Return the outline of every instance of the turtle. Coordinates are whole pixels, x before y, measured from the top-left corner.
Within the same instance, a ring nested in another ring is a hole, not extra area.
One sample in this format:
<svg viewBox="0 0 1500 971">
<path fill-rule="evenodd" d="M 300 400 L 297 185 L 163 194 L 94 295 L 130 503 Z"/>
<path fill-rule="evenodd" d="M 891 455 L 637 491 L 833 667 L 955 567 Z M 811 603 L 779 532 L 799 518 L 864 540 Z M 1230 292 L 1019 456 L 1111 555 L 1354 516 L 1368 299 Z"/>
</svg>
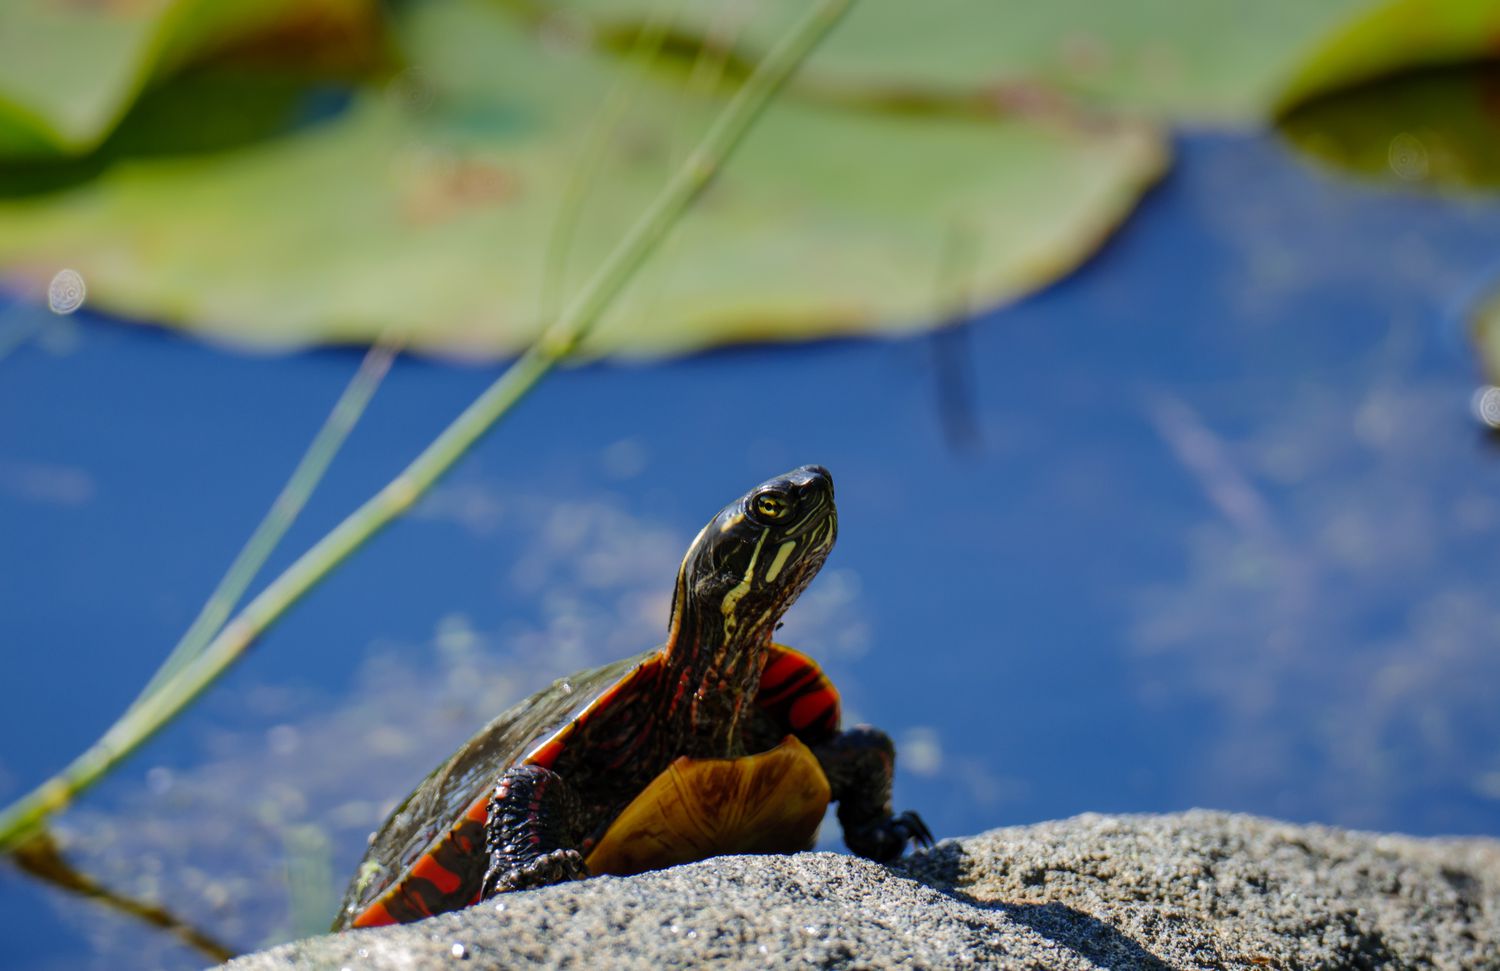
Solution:
<svg viewBox="0 0 1500 971">
<path fill-rule="evenodd" d="M 772 639 L 783 615 L 822 567 L 838 534 L 832 477 L 823 466 L 806 465 L 762 483 L 718 512 L 690 544 L 677 574 L 665 643 L 644 653 L 565 677 L 499 715 L 419 784 L 375 834 L 341 904 L 334 930 L 408 922 L 475 904 L 495 895 L 604 874 L 626 875 L 731 852 L 793 852 L 810 848 L 829 803 L 835 800 L 846 846 L 855 854 L 884 863 L 898 858 L 910 844 L 932 846 L 932 833 L 917 813 L 891 811 L 895 746 L 887 734 L 868 725 L 842 729 L 839 694 L 814 659 Z"/>
</svg>

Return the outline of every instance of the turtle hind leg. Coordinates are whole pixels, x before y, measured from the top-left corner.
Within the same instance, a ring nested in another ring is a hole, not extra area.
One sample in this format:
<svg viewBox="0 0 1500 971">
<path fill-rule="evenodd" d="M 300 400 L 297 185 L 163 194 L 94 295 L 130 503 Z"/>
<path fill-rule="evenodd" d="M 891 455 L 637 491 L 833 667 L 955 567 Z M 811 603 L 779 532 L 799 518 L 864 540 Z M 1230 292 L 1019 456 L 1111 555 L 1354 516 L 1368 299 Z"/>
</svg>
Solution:
<svg viewBox="0 0 1500 971">
<path fill-rule="evenodd" d="M 590 876 L 574 839 L 581 813 L 581 802 L 573 789 L 559 774 L 536 765 L 513 766 L 500 777 L 490 796 L 484 835 L 489 862 L 482 885 L 481 898 L 488 898 L 496 894 L 582 879 Z"/>
<path fill-rule="evenodd" d="M 903 853 L 908 843 L 931 847 L 933 838 L 927 826 L 914 811 L 893 815 L 891 801 L 895 746 L 888 734 L 869 726 L 858 726 L 833 736 L 813 749 L 829 781 L 833 799 L 838 802 L 838 816 L 847 847 L 856 854 L 880 862 L 892 861 Z"/>
</svg>

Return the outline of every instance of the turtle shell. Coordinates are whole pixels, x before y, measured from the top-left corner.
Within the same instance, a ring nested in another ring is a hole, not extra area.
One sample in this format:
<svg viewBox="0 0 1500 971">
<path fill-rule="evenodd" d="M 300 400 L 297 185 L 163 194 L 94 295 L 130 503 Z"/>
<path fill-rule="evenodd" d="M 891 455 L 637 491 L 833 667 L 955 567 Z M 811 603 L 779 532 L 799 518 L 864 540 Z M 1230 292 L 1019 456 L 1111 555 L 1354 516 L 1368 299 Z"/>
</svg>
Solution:
<svg viewBox="0 0 1500 971">
<path fill-rule="evenodd" d="M 411 872 L 413 867 L 456 826 L 505 769 L 528 759 L 648 660 L 661 656 L 659 648 L 593 669 L 582 671 L 556 681 L 552 685 L 522 701 L 492 720 L 419 784 L 372 839 L 365 857 L 340 906 L 334 929 L 351 926 L 356 918 Z"/>
</svg>

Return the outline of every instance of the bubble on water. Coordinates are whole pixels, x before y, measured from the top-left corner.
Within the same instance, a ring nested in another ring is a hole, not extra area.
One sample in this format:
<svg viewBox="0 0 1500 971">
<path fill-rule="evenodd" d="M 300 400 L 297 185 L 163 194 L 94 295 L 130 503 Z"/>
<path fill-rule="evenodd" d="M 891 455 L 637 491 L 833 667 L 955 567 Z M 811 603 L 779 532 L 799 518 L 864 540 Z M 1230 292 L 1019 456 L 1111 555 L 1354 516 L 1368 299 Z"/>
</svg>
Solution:
<svg viewBox="0 0 1500 971">
<path fill-rule="evenodd" d="M 1472 400 L 1472 410 L 1477 419 L 1493 429 L 1500 429 L 1500 387 L 1492 386 L 1484 386 L 1475 391 Z"/>
<path fill-rule="evenodd" d="M 48 292 L 48 306 L 55 314 L 71 314 L 80 308 L 86 299 L 87 289 L 82 276 L 74 269 L 66 268 L 57 272 L 49 283 Z"/>
<path fill-rule="evenodd" d="M 1427 177 L 1430 165 L 1427 147 L 1420 138 L 1410 133 L 1403 132 L 1391 138 L 1388 149 L 1388 164 L 1392 172 L 1399 178 L 1406 181 L 1420 181 Z"/>
</svg>

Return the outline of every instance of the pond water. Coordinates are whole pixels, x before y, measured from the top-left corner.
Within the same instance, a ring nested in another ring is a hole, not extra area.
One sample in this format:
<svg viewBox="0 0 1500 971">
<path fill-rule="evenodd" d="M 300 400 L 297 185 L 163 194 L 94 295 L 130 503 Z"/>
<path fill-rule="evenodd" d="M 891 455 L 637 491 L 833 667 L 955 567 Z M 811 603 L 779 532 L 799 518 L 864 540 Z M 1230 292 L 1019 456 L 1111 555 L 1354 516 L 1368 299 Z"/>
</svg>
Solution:
<svg viewBox="0 0 1500 971">
<path fill-rule="evenodd" d="M 901 746 L 897 808 L 919 808 L 940 838 L 1085 812 L 1169 811 L 1202 806 L 1416 834 L 1500 832 L 1500 454 L 1469 413 L 1478 377 L 1463 316 L 1500 264 L 1500 203 L 1387 191 L 1318 172 L 1274 139 L 1195 136 L 1179 142 L 1179 166 L 1096 260 L 1046 293 L 937 336 L 723 351 L 657 366 L 589 366 L 553 376 L 418 508 L 325 582 L 193 709 L 58 822 L 70 856 L 116 890 L 149 895 L 237 949 L 252 948 L 324 927 L 369 831 L 423 773 L 498 709 L 557 676 L 658 642 L 681 549 L 719 506 L 767 476 L 808 461 L 829 466 L 838 485 L 842 535 L 826 570 L 791 613 L 782 638 L 820 658 L 842 689 L 850 716 L 885 727 Z M 258 519 L 359 360 L 354 351 L 251 357 L 84 315 L 50 319 L 0 362 L 0 624 L 6 691 L 0 710 L 0 800 L 18 797 L 90 742 L 133 698 Z M 393 474 L 488 382 L 496 368 L 400 360 L 272 568 L 279 568 Z M 203 959 L 160 934 L 31 881 L 0 867 L 0 952 L 9 968 L 197 966 Z M 24 328 L 32 311 L 10 304 L 6 326 Z"/>
</svg>

